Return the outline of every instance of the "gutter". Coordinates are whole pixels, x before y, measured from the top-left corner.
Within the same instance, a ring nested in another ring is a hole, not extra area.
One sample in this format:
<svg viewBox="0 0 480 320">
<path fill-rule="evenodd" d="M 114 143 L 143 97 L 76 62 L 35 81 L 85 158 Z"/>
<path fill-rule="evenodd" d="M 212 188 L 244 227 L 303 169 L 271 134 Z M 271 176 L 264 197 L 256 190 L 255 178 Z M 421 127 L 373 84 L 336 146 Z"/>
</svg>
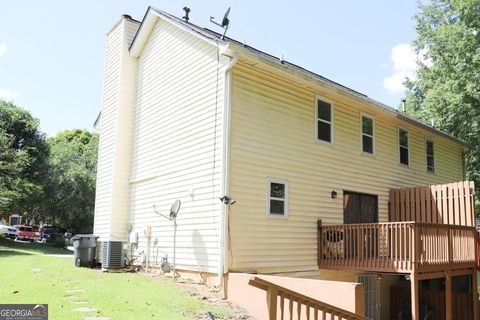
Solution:
<svg viewBox="0 0 480 320">
<path fill-rule="evenodd" d="M 222 195 L 228 195 L 229 191 L 230 150 L 230 140 L 231 118 L 231 69 L 237 62 L 239 58 L 239 54 L 233 54 L 230 61 L 226 67 L 224 73 L 224 124 L 222 154 L 222 179 L 223 183 L 222 188 Z M 220 228 L 221 232 L 219 242 L 219 247 L 220 253 L 218 275 L 218 281 L 214 286 L 214 290 L 218 292 L 223 288 L 224 280 L 224 275 L 227 271 L 228 261 L 227 262 L 228 240 L 229 209 L 230 205 L 221 204 Z"/>
</svg>

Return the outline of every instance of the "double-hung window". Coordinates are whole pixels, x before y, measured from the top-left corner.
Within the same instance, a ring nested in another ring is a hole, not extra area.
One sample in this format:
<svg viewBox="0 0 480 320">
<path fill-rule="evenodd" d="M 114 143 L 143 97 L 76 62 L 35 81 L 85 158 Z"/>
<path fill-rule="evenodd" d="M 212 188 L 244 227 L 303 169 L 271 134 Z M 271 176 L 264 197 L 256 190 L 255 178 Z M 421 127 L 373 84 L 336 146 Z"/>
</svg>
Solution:
<svg viewBox="0 0 480 320">
<path fill-rule="evenodd" d="M 409 165 L 409 144 L 408 131 L 404 129 L 400 128 L 399 131 L 399 157 L 400 163 L 405 165 Z"/>
<path fill-rule="evenodd" d="M 287 217 L 288 213 L 288 183 L 286 180 L 267 178 L 267 215 L 270 216 L 283 217 Z"/>
<path fill-rule="evenodd" d="M 316 113 L 316 129 L 317 139 L 321 141 L 332 143 L 333 141 L 333 129 L 332 104 L 326 101 L 317 98 Z"/>
<path fill-rule="evenodd" d="M 427 171 L 430 172 L 435 172 L 435 168 L 434 151 L 434 142 L 431 140 L 426 139 L 426 155 Z"/>
<path fill-rule="evenodd" d="M 362 139 L 362 151 L 365 153 L 370 154 L 374 154 L 374 119 L 370 117 L 363 115 L 361 117 L 361 127 L 362 133 L 361 131 Z"/>
</svg>

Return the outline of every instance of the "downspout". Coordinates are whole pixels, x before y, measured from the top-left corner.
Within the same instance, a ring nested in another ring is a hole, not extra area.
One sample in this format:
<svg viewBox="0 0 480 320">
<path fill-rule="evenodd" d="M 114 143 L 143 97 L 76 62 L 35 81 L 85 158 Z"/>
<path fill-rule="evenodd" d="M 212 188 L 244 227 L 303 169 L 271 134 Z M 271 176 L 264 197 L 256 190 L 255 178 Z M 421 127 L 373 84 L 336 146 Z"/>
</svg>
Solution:
<svg viewBox="0 0 480 320">
<path fill-rule="evenodd" d="M 224 120 L 222 166 L 222 179 L 223 183 L 222 188 L 222 195 L 228 195 L 229 189 L 229 171 L 230 149 L 230 138 L 231 116 L 231 70 L 238 60 L 238 54 L 234 54 L 224 71 Z M 218 292 L 222 289 L 224 281 L 224 274 L 226 271 L 227 261 L 227 252 L 228 244 L 227 246 L 228 223 L 228 206 L 222 203 L 221 206 L 220 229 L 221 230 L 219 242 L 220 257 L 219 261 L 218 280 L 213 289 Z"/>
</svg>

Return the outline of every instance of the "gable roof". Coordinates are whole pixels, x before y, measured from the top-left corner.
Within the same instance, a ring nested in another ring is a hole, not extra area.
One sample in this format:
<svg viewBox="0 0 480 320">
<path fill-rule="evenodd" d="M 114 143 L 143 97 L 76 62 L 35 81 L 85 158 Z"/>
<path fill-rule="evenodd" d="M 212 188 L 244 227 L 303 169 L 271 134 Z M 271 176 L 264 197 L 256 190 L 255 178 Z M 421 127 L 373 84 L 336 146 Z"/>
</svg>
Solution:
<svg viewBox="0 0 480 320">
<path fill-rule="evenodd" d="M 158 18 L 160 18 L 220 48 L 225 50 L 229 48 L 237 52 L 250 54 L 274 66 L 283 70 L 290 71 L 300 76 L 303 76 L 322 83 L 376 107 L 394 114 L 397 117 L 410 123 L 421 127 L 436 134 L 443 136 L 460 144 L 466 149 L 471 148 L 468 144 L 453 136 L 420 121 L 419 120 L 383 103 L 371 98 L 366 95 L 300 66 L 284 60 L 270 54 L 226 36 L 222 40 L 222 34 L 218 33 L 207 28 L 204 28 L 184 20 L 159 9 L 149 6 L 146 12 L 139 28 L 130 46 L 130 53 L 135 57 L 139 57 L 154 26 Z"/>
</svg>

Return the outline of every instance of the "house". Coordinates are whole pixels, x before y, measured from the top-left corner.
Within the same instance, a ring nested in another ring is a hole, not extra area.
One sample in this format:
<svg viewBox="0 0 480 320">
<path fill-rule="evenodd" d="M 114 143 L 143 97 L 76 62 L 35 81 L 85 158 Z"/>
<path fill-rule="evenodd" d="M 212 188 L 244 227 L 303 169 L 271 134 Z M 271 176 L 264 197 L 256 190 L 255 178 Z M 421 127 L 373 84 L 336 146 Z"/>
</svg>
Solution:
<svg viewBox="0 0 480 320">
<path fill-rule="evenodd" d="M 178 199 L 182 204 L 177 218 L 176 267 L 181 274 L 200 275 L 207 284 L 219 289 L 227 286 L 235 273 L 252 273 L 276 276 L 343 281 L 364 284 L 366 315 L 375 319 L 395 317 L 403 310 L 390 310 L 390 303 L 411 308 L 415 318 L 440 307 L 425 303 L 429 295 L 452 295 L 452 288 L 466 295 L 471 314 L 476 313 L 476 259 L 475 254 L 476 234 L 472 233 L 473 209 L 471 205 L 473 184 L 452 182 L 464 180 L 463 158 L 468 146 L 455 138 L 349 88 L 288 62 L 189 22 L 187 12 L 183 19 L 150 7 L 141 22 L 125 16 L 108 32 L 101 117 L 97 121 L 100 134 L 94 232 L 102 242 L 123 241 L 129 243 L 129 255 L 142 254 L 148 265 L 159 266 L 162 256 L 173 257 L 173 229 L 171 223 L 155 212 L 167 214 L 171 204 Z M 430 243 L 429 250 L 451 241 L 466 245 L 460 252 L 462 263 L 453 268 L 450 259 L 451 250 L 438 253 L 447 256 L 447 263 L 435 264 L 437 256 L 425 256 L 422 245 Z M 462 206 L 446 215 L 434 205 L 442 199 L 453 206 L 441 190 L 451 190 L 452 199 L 461 199 Z M 420 274 L 415 271 L 421 261 L 435 265 Z M 440 230 L 458 235 L 454 240 L 442 235 Z M 456 314 L 451 305 L 443 312 Z M 414 187 L 439 185 L 438 197 L 435 187 Z"/>
<path fill-rule="evenodd" d="M 0 220 L 2 220 L 6 223 L 11 226 L 18 225 L 22 224 L 22 216 L 17 214 L 3 213 L 4 214 L 0 214 Z"/>
</svg>

